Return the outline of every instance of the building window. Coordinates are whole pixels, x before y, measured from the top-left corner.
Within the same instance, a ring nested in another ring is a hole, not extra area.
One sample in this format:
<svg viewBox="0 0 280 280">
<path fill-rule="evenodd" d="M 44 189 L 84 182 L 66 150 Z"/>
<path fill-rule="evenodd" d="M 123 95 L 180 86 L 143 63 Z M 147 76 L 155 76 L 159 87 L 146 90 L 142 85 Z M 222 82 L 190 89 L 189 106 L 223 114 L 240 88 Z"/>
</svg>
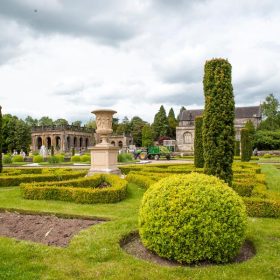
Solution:
<svg viewBox="0 0 280 280">
<path fill-rule="evenodd" d="M 193 143 L 192 142 L 192 134 L 189 132 L 185 132 L 183 136 L 184 145 L 185 144 Z"/>
</svg>

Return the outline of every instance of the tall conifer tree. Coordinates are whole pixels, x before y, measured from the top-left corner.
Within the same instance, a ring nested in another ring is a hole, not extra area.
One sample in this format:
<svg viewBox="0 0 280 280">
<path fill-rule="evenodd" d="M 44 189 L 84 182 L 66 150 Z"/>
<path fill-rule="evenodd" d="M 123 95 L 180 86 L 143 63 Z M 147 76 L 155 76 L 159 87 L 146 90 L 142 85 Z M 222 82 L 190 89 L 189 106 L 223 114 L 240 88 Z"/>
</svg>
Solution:
<svg viewBox="0 0 280 280">
<path fill-rule="evenodd" d="M 159 111 L 155 116 L 154 119 L 153 128 L 155 135 L 154 134 L 156 140 L 157 139 L 160 137 L 169 135 L 168 134 L 168 120 L 167 118 L 165 109 L 163 105 L 161 105 Z"/>
<path fill-rule="evenodd" d="M 0 172 L 1 174 L 3 169 L 2 158 L 2 143 L 3 139 L 2 126 L 2 108 L 0 105 Z"/>
<path fill-rule="evenodd" d="M 172 107 L 169 111 L 168 118 L 168 136 L 174 139 L 176 136 L 176 131 L 177 121 L 175 117 L 175 114 L 173 109 Z"/>
<path fill-rule="evenodd" d="M 203 138 L 204 158 L 205 162 L 204 166 L 206 175 L 207 174 L 215 175 L 231 185 L 232 177 L 232 165 L 234 153 L 234 143 L 235 139 L 234 126 L 234 108 L 235 108 L 232 84 L 231 81 L 231 65 L 227 60 L 221 59 L 214 59 L 205 62 L 204 77 L 203 82 L 204 86 L 205 104 L 205 108 L 203 116 Z"/>
</svg>

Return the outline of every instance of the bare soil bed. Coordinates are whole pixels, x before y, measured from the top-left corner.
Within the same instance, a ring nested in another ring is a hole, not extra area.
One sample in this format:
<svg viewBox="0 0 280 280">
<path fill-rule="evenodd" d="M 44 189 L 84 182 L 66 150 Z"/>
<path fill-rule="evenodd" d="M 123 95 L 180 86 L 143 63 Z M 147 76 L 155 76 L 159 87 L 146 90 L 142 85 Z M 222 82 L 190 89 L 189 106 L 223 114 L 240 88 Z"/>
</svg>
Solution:
<svg viewBox="0 0 280 280">
<path fill-rule="evenodd" d="M 67 246 L 73 236 L 83 229 L 102 222 L 103 221 L 97 220 L 88 219 L 70 218 L 60 218 L 56 216 L 52 215 L 36 215 L 24 214 L 8 212 L 2 212 L 0 215 L 0 236 L 10 237 L 22 240 L 27 240 L 45 244 L 47 245 L 65 247 Z"/>
<path fill-rule="evenodd" d="M 141 259 L 145 260 L 165 266 L 195 266 L 193 265 L 186 265 L 160 257 L 154 253 L 144 247 L 137 232 L 133 232 L 122 240 L 120 243 L 120 245 L 123 249 L 125 251 L 129 254 Z M 239 253 L 233 261 L 235 263 L 243 262 L 252 258 L 256 254 L 253 244 L 249 241 L 247 239 L 241 248 Z M 200 262 L 195 265 L 201 266 L 214 265 L 216 263 L 211 263 L 207 261 L 203 261 L 205 262 Z"/>
</svg>

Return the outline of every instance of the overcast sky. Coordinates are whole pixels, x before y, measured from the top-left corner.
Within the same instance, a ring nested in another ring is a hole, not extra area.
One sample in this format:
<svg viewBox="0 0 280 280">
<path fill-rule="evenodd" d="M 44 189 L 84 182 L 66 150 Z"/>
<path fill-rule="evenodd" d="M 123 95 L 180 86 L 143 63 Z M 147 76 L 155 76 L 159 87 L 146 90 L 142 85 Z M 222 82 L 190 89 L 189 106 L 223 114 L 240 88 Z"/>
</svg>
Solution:
<svg viewBox="0 0 280 280">
<path fill-rule="evenodd" d="M 137 115 L 147 121 L 151 121 L 162 103 L 168 111 L 172 106 L 177 114 L 181 106 L 189 108 L 200 108 L 204 105 L 202 78 L 205 60 L 217 57 L 227 58 L 232 65 L 232 77 L 236 106 L 259 105 L 270 92 L 280 98 L 280 1 L 274 0 L 195 0 L 27 0 L 0 0 L 0 103 L 3 108 L 3 113 L 10 113 L 24 118 L 28 115 L 38 118 L 47 115 L 54 119 L 65 118 L 70 121 L 79 120 L 85 121 L 91 118 L 91 111 L 98 108 L 112 108 L 118 111 L 117 117 L 121 119 L 125 116 L 132 117 Z"/>
</svg>

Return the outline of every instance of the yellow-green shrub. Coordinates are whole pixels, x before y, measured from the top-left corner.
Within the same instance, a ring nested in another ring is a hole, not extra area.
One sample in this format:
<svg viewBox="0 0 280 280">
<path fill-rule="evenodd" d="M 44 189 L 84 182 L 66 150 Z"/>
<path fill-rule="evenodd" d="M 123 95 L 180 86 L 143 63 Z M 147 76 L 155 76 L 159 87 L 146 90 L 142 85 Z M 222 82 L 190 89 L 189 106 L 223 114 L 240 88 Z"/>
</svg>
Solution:
<svg viewBox="0 0 280 280">
<path fill-rule="evenodd" d="M 24 160 L 23 156 L 19 155 L 15 155 L 12 157 L 12 161 L 13 163 L 16 162 L 24 162 Z"/>
<path fill-rule="evenodd" d="M 126 197 L 127 181 L 120 178 L 116 175 L 112 175 L 96 174 L 96 175 L 84 178 L 72 180 L 57 182 L 43 183 L 21 184 L 21 188 L 23 197 L 27 199 L 33 199 L 56 200 L 69 201 L 79 203 L 86 203 L 90 204 L 97 203 L 112 203 L 120 201 Z M 101 186 L 105 183 L 108 186 Z"/>
<path fill-rule="evenodd" d="M 206 260 L 221 263 L 229 261 L 235 257 L 239 250 L 244 240 L 247 220 L 245 207 L 241 198 L 226 184 L 215 177 L 202 174 L 193 173 L 186 175 L 176 175 L 165 178 L 154 184 L 145 193 L 140 207 L 139 224 L 139 231 L 142 242 L 149 249 L 155 252 L 160 256 L 175 260 L 184 263 L 193 263 Z"/>
<path fill-rule="evenodd" d="M 39 155 L 34 155 L 33 158 L 33 162 L 36 163 L 40 163 L 44 161 L 44 160 L 43 156 Z"/>
</svg>

